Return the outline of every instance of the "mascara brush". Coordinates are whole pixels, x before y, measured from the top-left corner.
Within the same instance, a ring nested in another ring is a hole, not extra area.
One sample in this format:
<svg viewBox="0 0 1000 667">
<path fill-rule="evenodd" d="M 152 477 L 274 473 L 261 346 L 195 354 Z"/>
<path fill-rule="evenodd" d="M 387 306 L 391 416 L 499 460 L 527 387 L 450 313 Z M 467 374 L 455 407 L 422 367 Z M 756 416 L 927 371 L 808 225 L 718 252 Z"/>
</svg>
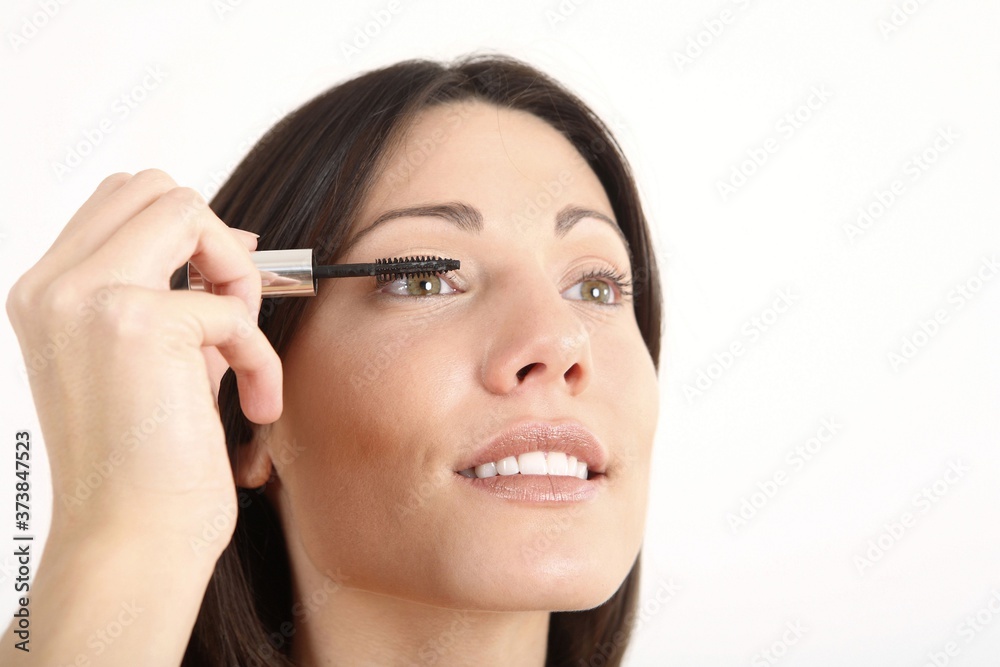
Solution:
<svg viewBox="0 0 1000 667">
<path fill-rule="evenodd" d="M 443 273 L 461 268 L 459 260 L 427 256 L 379 259 L 372 263 L 317 265 L 312 249 L 267 250 L 251 252 L 250 256 L 260 271 L 262 284 L 262 298 L 270 298 L 288 296 L 316 296 L 318 288 L 318 279 L 325 278 L 382 276 L 389 280 L 405 277 L 413 277 Z M 187 263 L 187 290 L 212 291 L 207 288 L 209 284 L 192 264 Z"/>
</svg>

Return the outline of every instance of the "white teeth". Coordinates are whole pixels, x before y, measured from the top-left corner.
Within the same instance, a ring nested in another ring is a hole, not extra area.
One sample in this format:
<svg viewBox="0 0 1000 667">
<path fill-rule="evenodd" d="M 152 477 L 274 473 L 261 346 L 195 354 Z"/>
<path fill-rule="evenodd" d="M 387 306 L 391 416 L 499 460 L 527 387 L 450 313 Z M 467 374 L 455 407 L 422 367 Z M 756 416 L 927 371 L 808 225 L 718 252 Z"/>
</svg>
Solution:
<svg viewBox="0 0 1000 667">
<path fill-rule="evenodd" d="M 511 456 L 500 460 L 496 464 L 497 473 L 504 476 L 516 474 L 519 472 L 518 462 L 515 457 Z"/>
<path fill-rule="evenodd" d="M 534 475 L 575 476 L 585 481 L 588 477 L 588 465 L 574 456 L 568 456 L 563 452 L 551 452 L 535 451 L 525 453 L 516 457 L 510 456 L 495 462 L 490 462 L 460 471 L 463 476 L 474 478 L 486 478 L 498 475 L 507 476 L 517 474 Z"/>
<path fill-rule="evenodd" d="M 523 474 L 528 474 L 543 475 L 547 474 L 547 470 L 545 454 L 540 451 L 536 451 L 521 454 L 517 458 L 519 471 Z"/>
<path fill-rule="evenodd" d="M 496 463 L 490 462 L 475 467 L 475 477 L 482 478 L 491 477 L 497 475 L 497 468 Z"/>
<path fill-rule="evenodd" d="M 547 473 L 551 475 L 568 475 L 567 455 L 563 452 L 549 452 L 546 458 Z"/>
</svg>

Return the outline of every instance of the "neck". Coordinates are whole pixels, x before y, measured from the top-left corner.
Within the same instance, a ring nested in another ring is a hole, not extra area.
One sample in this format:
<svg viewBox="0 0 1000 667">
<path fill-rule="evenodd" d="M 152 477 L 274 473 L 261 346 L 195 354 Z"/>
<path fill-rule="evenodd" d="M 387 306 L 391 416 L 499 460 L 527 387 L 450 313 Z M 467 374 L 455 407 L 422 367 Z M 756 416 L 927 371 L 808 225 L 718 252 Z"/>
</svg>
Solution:
<svg viewBox="0 0 1000 667">
<path fill-rule="evenodd" d="M 295 629 L 292 639 L 292 659 L 299 667 L 332 667 L 336 665 L 374 664 L 455 666 L 460 665 L 519 665 L 543 667 L 545 663 L 549 618 L 548 611 L 503 612 L 457 610 L 432 606 L 379 594 L 338 586 L 327 579 L 327 589 L 334 592 L 321 596 L 296 596 L 301 612 L 295 616 Z M 303 586 L 303 591 L 324 589 L 321 581 L 318 587 Z"/>
</svg>

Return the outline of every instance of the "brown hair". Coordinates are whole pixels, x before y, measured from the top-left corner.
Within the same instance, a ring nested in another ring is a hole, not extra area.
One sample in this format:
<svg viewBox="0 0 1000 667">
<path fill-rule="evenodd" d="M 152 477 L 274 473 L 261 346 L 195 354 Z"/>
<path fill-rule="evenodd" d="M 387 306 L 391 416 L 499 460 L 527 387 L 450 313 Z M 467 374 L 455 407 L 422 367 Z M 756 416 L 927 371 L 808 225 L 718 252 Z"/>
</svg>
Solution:
<svg viewBox="0 0 1000 667">
<path fill-rule="evenodd" d="M 576 148 L 603 185 L 631 251 L 635 316 L 656 369 L 660 351 L 661 295 L 657 268 L 647 224 L 629 166 L 607 126 L 577 97 L 541 71 L 508 56 L 472 54 L 448 64 L 414 59 L 362 74 L 328 90 L 286 116 L 259 141 L 210 202 L 212 210 L 228 224 L 261 234 L 258 250 L 313 247 L 318 263 L 334 263 L 375 179 L 418 111 L 433 105 L 472 99 L 532 113 L 562 133 Z M 238 490 L 240 507 L 234 536 L 220 557 L 210 581 L 182 665 L 188 666 L 287 666 L 295 628 L 290 570 L 280 521 L 261 488 Z M 618 666 L 626 649 L 637 600 L 639 557 L 613 597 L 591 610 L 551 613 L 546 665 Z M 280 356 L 286 350 L 304 310 L 306 298 L 264 299 L 258 324 Z M 231 462 L 252 435 L 252 426 L 241 412 L 234 375 L 230 369 L 223 378 L 218 402 Z"/>
</svg>

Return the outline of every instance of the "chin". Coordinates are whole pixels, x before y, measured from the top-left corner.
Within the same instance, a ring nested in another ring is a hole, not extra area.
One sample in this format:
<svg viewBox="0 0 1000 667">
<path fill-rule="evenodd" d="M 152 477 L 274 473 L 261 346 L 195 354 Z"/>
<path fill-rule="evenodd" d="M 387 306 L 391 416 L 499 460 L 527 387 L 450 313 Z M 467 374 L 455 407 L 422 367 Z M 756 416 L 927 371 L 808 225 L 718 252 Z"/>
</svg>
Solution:
<svg viewBox="0 0 1000 667">
<path fill-rule="evenodd" d="M 552 577 L 545 586 L 535 586 L 530 582 L 522 580 L 499 586 L 488 592 L 483 590 L 474 598 L 453 606 L 471 609 L 502 612 L 511 611 L 584 611 L 602 605 L 615 594 L 628 574 L 626 570 L 620 578 L 607 576 L 582 582 L 578 580 L 570 581 Z"/>
<path fill-rule="evenodd" d="M 627 570 L 621 578 L 606 578 L 599 581 L 589 581 L 584 584 L 568 585 L 559 590 L 546 591 L 537 595 L 535 603 L 536 608 L 554 612 L 565 611 L 584 611 L 600 606 L 609 600 L 617 592 L 628 574 Z"/>
<path fill-rule="evenodd" d="M 479 610 L 504 611 L 581 611 L 600 606 L 615 594 L 630 572 L 638 551 L 625 552 L 567 544 L 551 547 L 546 552 L 534 552 L 522 544 L 515 553 L 498 547 L 488 565 L 478 558 L 468 560 L 453 575 L 447 601 L 441 600 L 445 606 Z M 606 544 L 615 544 L 614 538 L 608 537 Z"/>
</svg>

